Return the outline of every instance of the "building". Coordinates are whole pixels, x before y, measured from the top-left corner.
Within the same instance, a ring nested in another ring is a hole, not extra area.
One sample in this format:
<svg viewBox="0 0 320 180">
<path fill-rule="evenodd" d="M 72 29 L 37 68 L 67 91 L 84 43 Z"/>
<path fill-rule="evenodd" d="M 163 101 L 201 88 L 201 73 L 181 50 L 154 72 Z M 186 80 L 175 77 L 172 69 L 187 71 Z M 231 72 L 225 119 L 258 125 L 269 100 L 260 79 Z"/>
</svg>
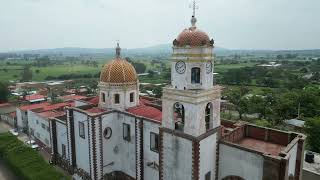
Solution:
<svg viewBox="0 0 320 180">
<path fill-rule="evenodd" d="M 43 102 L 43 103 L 27 105 L 21 106 L 16 108 L 17 125 L 17 129 L 22 132 L 28 133 L 28 111 L 30 110 L 42 108 L 50 104 L 47 102 Z"/>
<path fill-rule="evenodd" d="M 221 87 L 213 84 L 213 54 L 214 42 L 207 34 L 196 27 L 197 18 L 193 15 L 191 19 L 191 27 L 183 30 L 173 42 L 173 51 L 171 65 L 171 84 L 163 88 L 162 106 L 157 100 L 139 97 L 139 82 L 137 74 L 133 66 L 121 57 L 121 50 L 118 43 L 115 59 L 102 68 L 99 85 L 99 96 L 88 100 L 76 100 L 75 106 L 66 108 L 66 114 L 50 118 L 49 123 L 51 135 L 52 161 L 56 164 L 64 168 L 72 174 L 74 179 L 140 179 L 181 180 L 192 179 L 211 180 L 215 179 L 222 180 L 300 180 L 301 177 L 305 135 L 260 127 L 242 122 L 221 121 L 220 117 Z"/>
<path fill-rule="evenodd" d="M 10 103 L 4 103 L 0 104 L 0 120 L 5 122 L 15 128 L 16 128 L 17 124 L 17 120 L 15 110 L 16 112 L 16 106 Z"/>
<path fill-rule="evenodd" d="M 320 154 L 312 152 L 308 152 L 311 153 L 311 159 L 307 160 L 307 153 L 305 153 L 305 157 L 306 157 L 304 162 L 303 169 L 303 173 L 302 179 L 305 180 L 316 180 L 320 179 Z"/>
</svg>

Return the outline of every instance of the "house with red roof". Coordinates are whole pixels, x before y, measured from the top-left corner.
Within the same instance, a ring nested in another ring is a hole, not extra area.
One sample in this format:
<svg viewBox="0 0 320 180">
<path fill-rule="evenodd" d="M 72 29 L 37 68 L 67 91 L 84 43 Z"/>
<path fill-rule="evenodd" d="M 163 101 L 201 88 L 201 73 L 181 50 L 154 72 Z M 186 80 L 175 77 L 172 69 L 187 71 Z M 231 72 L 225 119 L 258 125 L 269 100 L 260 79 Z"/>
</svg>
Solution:
<svg viewBox="0 0 320 180">
<path fill-rule="evenodd" d="M 0 121 L 3 121 L 7 123 L 13 127 L 14 129 L 17 125 L 17 121 L 16 116 L 15 110 L 16 112 L 16 105 L 9 103 L 1 103 L 0 106 Z"/>
<path fill-rule="evenodd" d="M 24 98 L 24 100 L 29 102 L 31 104 L 39 103 L 47 101 L 47 96 L 39 94 L 34 94 L 30 95 L 26 95 Z"/>
<path fill-rule="evenodd" d="M 45 107 L 50 105 L 51 104 L 47 102 L 43 102 L 43 103 L 36 104 L 24 105 L 16 108 L 17 124 L 17 128 L 18 130 L 23 132 L 28 133 L 28 111 L 33 110 L 41 109 Z"/>
</svg>

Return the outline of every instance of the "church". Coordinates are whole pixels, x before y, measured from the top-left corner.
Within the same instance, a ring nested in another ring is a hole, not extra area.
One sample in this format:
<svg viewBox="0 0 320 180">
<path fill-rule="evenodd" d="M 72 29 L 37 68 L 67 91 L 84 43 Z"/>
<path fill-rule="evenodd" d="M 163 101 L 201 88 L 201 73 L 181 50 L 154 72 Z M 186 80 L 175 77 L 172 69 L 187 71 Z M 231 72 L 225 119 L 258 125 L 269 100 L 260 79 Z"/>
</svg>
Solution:
<svg viewBox="0 0 320 180">
<path fill-rule="evenodd" d="M 185 29 L 173 40 L 171 66 L 171 83 L 163 89 L 162 106 L 157 106 L 148 99 L 139 96 L 139 80 L 135 69 L 131 64 L 121 57 L 121 47 L 117 44 L 115 58 L 102 68 L 99 85 L 99 94 L 95 102 L 77 100 L 74 107 L 66 107 L 66 115 L 60 116 L 50 119 L 50 128 L 52 159 L 53 163 L 73 174 L 73 179 L 96 180 L 106 179 L 141 180 L 300 180 L 302 168 L 305 136 L 294 132 L 287 132 L 258 126 L 241 121 L 233 122 L 220 119 L 220 104 L 222 87 L 214 84 L 213 76 L 214 62 L 214 40 L 196 26 L 197 19 L 193 13 L 190 27 Z"/>
</svg>

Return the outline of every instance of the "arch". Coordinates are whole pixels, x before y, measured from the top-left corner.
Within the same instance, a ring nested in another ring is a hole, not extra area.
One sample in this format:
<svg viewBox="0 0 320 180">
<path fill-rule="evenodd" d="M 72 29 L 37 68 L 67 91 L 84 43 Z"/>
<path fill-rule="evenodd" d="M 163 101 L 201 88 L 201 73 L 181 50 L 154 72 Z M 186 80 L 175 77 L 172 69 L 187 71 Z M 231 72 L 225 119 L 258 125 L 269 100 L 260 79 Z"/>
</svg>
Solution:
<svg viewBox="0 0 320 180">
<path fill-rule="evenodd" d="M 185 123 L 185 111 L 184 107 L 180 102 L 179 104 L 178 102 L 174 104 L 173 109 L 174 109 L 173 113 L 173 117 L 175 125 L 175 129 L 178 130 L 183 131 Z"/>
<path fill-rule="evenodd" d="M 231 175 L 232 176 L 227 176 L 221 180 L 245 180 L 245 179 L 239 176 L 235 176 Z"/>
<path fill-rule="evenodd" d="M 120 102 L 120 95 L 118 94 L 114 94 L 114 102 L 115 104 L 119 104 Z"/>
<path fill-rule="evenodd" d="M 201 69 L 198 67 L 193 67 L 191 70 L 191 83 L 194 84 L 200 84 L 201 74 Z"/>
<path fill-rule="evenodd" d="M 206 131 L 207 131 L 213 128 L 213 106 L 211 102 L 207 104 L 205 110 L 205 123 Z"/>
</svg>

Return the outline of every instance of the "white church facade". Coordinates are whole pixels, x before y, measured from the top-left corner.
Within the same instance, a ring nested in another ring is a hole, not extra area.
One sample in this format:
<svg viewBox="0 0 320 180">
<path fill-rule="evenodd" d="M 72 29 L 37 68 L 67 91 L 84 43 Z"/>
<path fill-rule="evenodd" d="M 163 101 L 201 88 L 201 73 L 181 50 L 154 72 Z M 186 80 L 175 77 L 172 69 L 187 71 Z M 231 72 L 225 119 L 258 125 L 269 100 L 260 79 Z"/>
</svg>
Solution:
<svg viewBox="0 0 320 180">
<path fill-rule="evenodd" d="M 99 85 L 99 101 L 96 105 L 84 102 L 74 107 L 68 107 L 66 115 L 61 116 L 50 119 L 51 143 L 53 162 L 62 167 L 72 174 L 74 179 L 89 179 L 96 180 L 105 179 L 170 180 L 276 180 L 301 179 L 301 165 L 305 137 L 299 134 L 264 128 L 241 122 L 236 123 L 220 120 L 220 109 L 221 87 L 213 84 L 214 48 L 214 42 L 207 34 L 196 27 L 196 17 L 192 16 L 190 27 L 182 31 L 173 42 L 173 49 L 171 65 L 171 84 L 163 89 L 162 107 L 155 106 L 146 99 L 139 97 L 139 82 L 136 71 L 132 65 L 121 57 L 119 43 L 116 49 L 116 56 L 114 60 L 104 66 L 102 70 Z"/>
</svg>

